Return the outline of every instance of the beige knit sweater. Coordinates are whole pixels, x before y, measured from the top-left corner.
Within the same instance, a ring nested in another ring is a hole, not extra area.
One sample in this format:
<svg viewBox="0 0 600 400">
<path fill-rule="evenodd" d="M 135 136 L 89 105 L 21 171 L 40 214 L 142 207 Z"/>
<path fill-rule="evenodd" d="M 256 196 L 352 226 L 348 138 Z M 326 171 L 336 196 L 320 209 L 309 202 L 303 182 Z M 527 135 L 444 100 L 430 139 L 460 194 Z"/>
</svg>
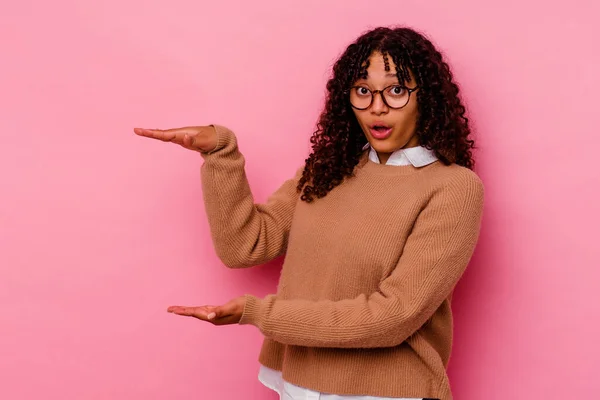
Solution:
<svg viewBox="0 0 600 400">
<path fill-rule="evenodd" d="M 386 397 L 425 397 L 451 400 L 452 396 L 446 370 L 451 351 L 453 326 L 450 295 L 472 256 L 478 238 L 483 204 L 483 184 L 472 171 L 456 165 L 446 166 L 439 161 L 421 168 L 410 166 L 386 166 L 369 161 L 366 151 L 353 175 L 313 204 L 300 201 L 296 186 L 300 173 L 286 182 L 263 204 L 255 204 L 244 170 L 245 160 L 238 148 L 234 132 L 217 125 L 218 145 L 212 152 L 202 154 L 204 161 L 201 170 L 204 201 L 216 252 L 228 267 L 239 268 L 257 265 L 286 254 L 277 292 L 262 299 L 249 295 L 240 324 L 253 324 L 266 336 L 259 359 L 264 366 L 282 371 L 285 381 L 321 392 L 343 395 L 368 395 Z"/>
</svg>

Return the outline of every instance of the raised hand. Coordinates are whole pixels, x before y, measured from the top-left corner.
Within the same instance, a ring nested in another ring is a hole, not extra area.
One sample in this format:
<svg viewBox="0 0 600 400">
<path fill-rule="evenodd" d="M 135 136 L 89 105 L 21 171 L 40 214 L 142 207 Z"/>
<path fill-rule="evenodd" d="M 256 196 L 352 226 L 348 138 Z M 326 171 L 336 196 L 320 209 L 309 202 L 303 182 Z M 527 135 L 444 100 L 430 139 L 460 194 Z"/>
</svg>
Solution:
<svg viewBox="0 0 600 400">
<path fill-rule="evenodd" d="M 209 322 L 215 325 L 237 324 L 240 320 L 246 303 L 245 297 L 241 296 L 232 300 L 225 304 L 220 306 L 212 306 L 208 305 L 204 306 L 172 306 L 168 307 L 167 311 L 178 315 L 192 317 L 196 318 L 200 320 Z"/>
<path fill-rule="evenodd" d="M 217 134 L 215 128 L 211 126 L 194 126 L 192 127 L 187 127 L 163 130 L 156 129 L 134 128 L 134 132 L 138 135 L 166 142 L 173 142 L 187 149 L 202 152 L 209 152 L 217 147 Z"/>
</svg>

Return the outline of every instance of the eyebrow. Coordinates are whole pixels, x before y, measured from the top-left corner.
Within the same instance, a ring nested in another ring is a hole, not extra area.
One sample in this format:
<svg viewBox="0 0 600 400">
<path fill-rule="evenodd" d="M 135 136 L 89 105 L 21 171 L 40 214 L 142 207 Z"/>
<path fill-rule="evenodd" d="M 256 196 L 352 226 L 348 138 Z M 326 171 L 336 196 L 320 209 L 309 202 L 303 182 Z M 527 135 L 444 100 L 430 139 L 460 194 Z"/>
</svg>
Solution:
<svg viewBox="0 0 600 400">
<path fill-rule="evenodd" d="M 398 80 L 396 75 L 394 74 L 388 74 L 384 77 L 389 79 L 394 78 L 395 78 L 396 82 L 397 80 L 399 85 L 400 84 L 400 80 Z M 356 81 L 358 83 L 363 83 L 363 81 L 366 85 L 368 81 L 368 78 L 361 78 Z"/>
<path fill-rule="evenodd" d="M 396 78 L 398 77 L 397 74 L 395 74 L 390 72 L 385 75 L 386 78 Z M 364 81 L 368 80 L 368 76 L 367 78 L 360 78 L 357 80 L 364 80 Z"/>
</svg>

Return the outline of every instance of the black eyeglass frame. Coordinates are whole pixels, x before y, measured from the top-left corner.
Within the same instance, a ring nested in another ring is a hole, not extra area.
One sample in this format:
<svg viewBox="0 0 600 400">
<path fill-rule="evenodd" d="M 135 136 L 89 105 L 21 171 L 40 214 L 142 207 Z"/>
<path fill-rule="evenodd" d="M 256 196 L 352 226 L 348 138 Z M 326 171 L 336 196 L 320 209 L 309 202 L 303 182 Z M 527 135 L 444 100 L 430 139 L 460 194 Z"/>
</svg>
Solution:
<svg viewBox="0 0 600 400">
<path fill-rule="evenodd" d="M 351 88 L 346 91 L 349 97 L 350 94 L 351 90 L 358 88 L 365 88 L 371 92 L 371 100 L 368 106 L 364 108 L 359 108 L 352 104 L 352 103 L 348 97 L 348 100 L 351 106 L 356 109 L 363 111 L 369 109 L 372 105 L 375 95 L 379 93 L 383 101 L 386 106 L 392 109 L 401 109 L 405 107 L 410 101 L 410 97 L 412 93 L 419 89 L 419 86 L 415 86 L 414 88 L 409 88 L 403 85 L 393 84 L 395 85 L 390 85 L 380 90 L 376 90 L 372 91 L 364 86 L 355 86 L 349 87 Z M 385 97 L 383 92 L 392 87 L 400 87 L 408 91 L 408 97 L 406 102 L 403 106 L 399 107 L 393 107 L 388 104 Z"/>
</svg>

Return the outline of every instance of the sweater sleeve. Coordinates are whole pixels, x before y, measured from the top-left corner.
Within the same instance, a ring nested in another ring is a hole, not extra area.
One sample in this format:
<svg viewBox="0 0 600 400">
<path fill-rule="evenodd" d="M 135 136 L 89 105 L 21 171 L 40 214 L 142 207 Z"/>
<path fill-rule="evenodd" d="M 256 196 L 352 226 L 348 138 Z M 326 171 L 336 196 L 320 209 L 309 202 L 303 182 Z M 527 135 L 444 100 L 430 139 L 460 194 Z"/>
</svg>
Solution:
<svg viewBox="0 0 600 400">
<path fill-rule="evenodd" d="M 201 176 L 204 202 L 213 242 L 217 255 L 225 265 L 231 268 L 243 268 L 265 263 L 285 253 L 292 218 L 299 195 L 296 188 L 302 169 L 298 170 L 295 177 L 286 181 L 262 204 L 255 204 L 245 173 L 245 159 L 238 149 L 236 137 L 232 131 L 222 126 L 213 125 L 217 132 L 218 143 L 214 150 L 201 154 L 204 160 L 201 170 Z"/>
<path fill-rule="evenodd" d="M 405 244 L 404 250 L 393 272 L 381 282 L 377 291 L 368 295 L 363 294 L 355 298 L 336 301 L 313 301 L 297 299 L 279 300 L 274 294 L 261 299 L 246 294 L 246 304 L 239 324 L 254 324 L 266 337 L 285 344 L 311 347 L 358 348 L 389 347 L 399 345 L 426 323 L 449 295 L 462 275 L 473 253 L 479 234 L 483 203 L 483 186 L 476 174 L 464 174 L 469 178 L 460 180 L 433 195 L 426 207 L 421 211 Z"/>
</svg>

